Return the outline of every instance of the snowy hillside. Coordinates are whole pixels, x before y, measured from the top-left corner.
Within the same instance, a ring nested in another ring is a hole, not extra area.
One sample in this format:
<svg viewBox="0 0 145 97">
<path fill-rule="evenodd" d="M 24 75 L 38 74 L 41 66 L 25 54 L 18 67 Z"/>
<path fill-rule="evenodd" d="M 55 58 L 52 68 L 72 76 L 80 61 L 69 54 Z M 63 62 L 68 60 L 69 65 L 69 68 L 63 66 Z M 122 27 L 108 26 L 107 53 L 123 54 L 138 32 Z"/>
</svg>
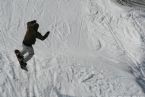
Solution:
<svg viewBox="0 0 145 97">
<path fill-rule="evenodd" d="M 0 97 L 145 97 L 145 56 L 145 7 L 145 0 L 0 0 Z M 22 43 L 26 30 L 26 22 L 36 19 L 40 26 L 39 31 L 44 35 L 47 31 L 51 32 L 48 38 L 44 41 L 37 40 L 36 44 L 34 46 L 35 55 L 28 63 L 28 72 L 21 69 L 14 53 L 14 49 L 22 49 Z"/>
</svg>

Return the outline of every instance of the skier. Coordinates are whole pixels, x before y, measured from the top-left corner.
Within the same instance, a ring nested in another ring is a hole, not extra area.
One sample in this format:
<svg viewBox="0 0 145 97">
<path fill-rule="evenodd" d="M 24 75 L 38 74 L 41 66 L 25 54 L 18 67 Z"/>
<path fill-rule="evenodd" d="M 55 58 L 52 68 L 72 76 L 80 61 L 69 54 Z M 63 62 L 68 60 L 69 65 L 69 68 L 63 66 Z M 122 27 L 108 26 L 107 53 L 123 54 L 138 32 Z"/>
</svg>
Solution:
<svg viewBox="0 0 145 97">
<path fill-rule="evenodd" d="M 27 23 L 27 30 L 22 44 L 23 48 L 20 52 L 22 56 L 24 56 L 27 52 L 28 54 L 24 57 L 23 57 L 23 61 L 22 59 L 20 63 L 24 66 L 22 67 L 26 67 L 28 61 L 32 58 L 34 54 L 34 50 L 32 45 L 34 45 L 36 41 L 36 37 L 37 38 L 41 40 L 45 40 L 48 36 L 50 32 L 51 31 L 45 32 L 47 33 L 43 36 L 38 32 L 39 24 L 35 21 L 37 20 L 34 20 Z"/>
</svg>

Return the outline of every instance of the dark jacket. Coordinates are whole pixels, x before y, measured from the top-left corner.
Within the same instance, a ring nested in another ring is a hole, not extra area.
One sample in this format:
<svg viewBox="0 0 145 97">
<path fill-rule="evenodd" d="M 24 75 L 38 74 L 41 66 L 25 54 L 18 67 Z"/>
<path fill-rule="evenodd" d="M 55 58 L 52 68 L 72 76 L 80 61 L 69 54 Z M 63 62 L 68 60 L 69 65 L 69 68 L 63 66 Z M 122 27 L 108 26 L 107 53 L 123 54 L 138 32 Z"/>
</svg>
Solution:
<svg viewBox="0 0 145 97">
<path fill-rule="evenodd" d="M 26 46 L 32 46 L 33 44 L 35 44 L 36 41 L 36 38 L 40 39 L 40 40 L 45 40 L 48 37 L 49 34 L 49 32 L 46 33 L 43 37 L 37 30 L 38 30 L 38 28 L 34 28 L 35 26 L 34 26 L 36 24 L 36 21 L 31 21 L 27 23 L 27 29 L 23 42 L 24 45 L 26 45 Z M 38 24 L 37 25 L 38 25 Z M 39 27 L 39 26 L 38 26 Z"/>
</svg>

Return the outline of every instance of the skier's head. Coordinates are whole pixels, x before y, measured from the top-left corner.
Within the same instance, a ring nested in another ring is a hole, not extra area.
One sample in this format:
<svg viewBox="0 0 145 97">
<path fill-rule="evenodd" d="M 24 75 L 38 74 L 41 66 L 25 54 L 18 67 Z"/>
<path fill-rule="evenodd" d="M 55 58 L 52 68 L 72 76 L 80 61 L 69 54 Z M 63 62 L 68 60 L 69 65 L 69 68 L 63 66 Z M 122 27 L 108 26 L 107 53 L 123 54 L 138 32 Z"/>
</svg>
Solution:
<svg viewBox="0 0 145 97">
<path fill-rule="evenodd" d="M 37 31 L 39 27 L 39 24 L 37 23 L 35 23 L 34 26 L 33 26 L 35 31 Z"/>
</svg>

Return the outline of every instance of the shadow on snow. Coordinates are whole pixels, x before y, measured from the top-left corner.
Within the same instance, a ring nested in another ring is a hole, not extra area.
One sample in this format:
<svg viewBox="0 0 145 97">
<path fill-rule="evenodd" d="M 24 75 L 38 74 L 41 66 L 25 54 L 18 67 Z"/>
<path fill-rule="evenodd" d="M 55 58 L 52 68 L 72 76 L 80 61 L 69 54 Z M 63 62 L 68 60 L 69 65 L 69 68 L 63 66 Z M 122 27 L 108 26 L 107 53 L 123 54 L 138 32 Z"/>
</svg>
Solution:
<svg viewBox="0 0 145 97">
<path fill-rule="evenodd" d="M 131 67 L 130 65 L 129 69 L 130 67 L 129 71 L 135 78 L 135 80 L 137 83 L 141 88 L 144 93 L 145 93 L 145 61 L 140 64 L 138 63 L 134 66 L 136 67 Z"/>
<path fill-rule="evenodd" d="M 64 95 L 66 94 L 61 94 L 55 86 L 54 90 L 57 95 L 57 97 L 74 97 L 76 96 Z"/>
</svg>

